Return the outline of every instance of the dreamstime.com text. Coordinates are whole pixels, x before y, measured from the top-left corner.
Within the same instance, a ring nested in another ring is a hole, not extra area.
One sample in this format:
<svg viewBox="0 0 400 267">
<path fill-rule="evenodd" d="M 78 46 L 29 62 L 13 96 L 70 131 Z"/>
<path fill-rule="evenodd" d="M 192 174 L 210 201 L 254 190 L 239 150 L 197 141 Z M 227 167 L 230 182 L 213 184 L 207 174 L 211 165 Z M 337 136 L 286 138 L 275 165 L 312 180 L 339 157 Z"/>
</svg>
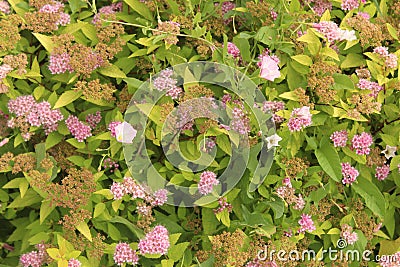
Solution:
<svg viewBox="0 0 400 267">
<path fill-rule="evenodd" d="M 318 253 L 313 250 L 292 250 L 288 251 L 284 250 L 275 250 L 271 249 L 267 246 L 264 247 L 264 250 L 259 250 L 257 256 L 260 261 L 269 261 L 278 260 L 283 262 L 288 261 L 322 261 L 327 258 L 331 261 L 343 261 L 352 262 L 369 261 L 380 262 L 381 260 L 387 262 L 396 262 L 396 255 L 373 255 L 373 251 L 369 250 L 365 250 L 361 252 L 355 249 L 351 249 L 343 250 L 347 245 L 342 239 L 338 241 L 337 249 L 331 248 L 325 249 Z"/>
</svg>

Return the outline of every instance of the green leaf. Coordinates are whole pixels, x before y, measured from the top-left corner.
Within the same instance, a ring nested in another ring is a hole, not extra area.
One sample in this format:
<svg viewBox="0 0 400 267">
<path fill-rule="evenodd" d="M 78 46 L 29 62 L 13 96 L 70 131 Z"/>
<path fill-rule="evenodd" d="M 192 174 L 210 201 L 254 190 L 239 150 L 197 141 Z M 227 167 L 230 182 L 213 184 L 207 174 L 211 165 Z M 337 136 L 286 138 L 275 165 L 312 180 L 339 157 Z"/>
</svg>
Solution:
<svg viewBox="0 0 400 267">
<path fill-rule="evenodd" d="M 329 138 L 323 138 L 325 139 L 321 140 L 320 148 L 315 151 L 315 154 L 320 165 L 325 172 L 333 179 L 337 182 L 340 182 L 341 178 L 341 169 L 340 160 L 339 156 L 337 152 L 332 146 L 329 142 Z"/>
<path fill-rule="evenodd" d="M 98 69 L 99 73 L 108 77 L 117 78 L 127 78 L 126 75 L 121 69 L 114 65 L 108 65 L 110 66 L 103 67 Z"/>
<path fill-rule="evenodd" d="M 313 63 L 312 59 L 309 56 L 305 55 L 294 55 L 296 56 L 291 56 L 292 59 L 303 65 L 307 66 L 311 66 Z"/>
<path fill-rule="evenodd" d="M 333 76 L 335 82 L 333 86 L 334 89 L 351 89 L 349 90 L 355 89 L 353 81 L 346 75 L 342 74 L 335 73 Z"/>
<path fill-rule="evenodd" d="M 181 259 L 182 258 L 185 251 L 190 243 L 188 242 L 184 242 L 182 243 L 181 243 L 174 245 L 169 248 L 168 253 L 169 258 L 175 261 L 177 261 Z"/>
<path fill-rule="evenodd" d="M 30 206 L 39 202 L 42 200 L 42 196 L 41 198 L 31 187 L 30 189 L 28 189 L 23 198 L 19 195 L 14 199 L 14 201 L 6 208 L 21 208 L 25 207 Z"/>
<path fill-rule="evenodd" d="M 216 137 L 216 141 L 217 145 L 222 151 L 231 156 L 232 154 L 231 148 L 231 144 L 228 137 L 225 135 L 219 135 Z"/>
<path fill-rule="evenodd" d="M 95 218 L 102 214 L 106 208 L 105 204 L 101 202 L 101 203 L 96 204 L 93 215 L 93 218 Z"/>
<path fill-rule="evenodd" d="M 38 33 L 33 33 L 33 34 L 39 41 L 48 52 L 51 53 L 55 46 L 55 45 L 52 40 L 50 36 L 48 36 Z"/>
<path fill-rule="evenodd" d="M 278 219 L 282 217 L 283 216 L 284 208 L 284 203 L 282 199 L 281 198 L 277 198 L 273 201 L 267 201 L 268 204 L 274 212 L 275 216 L 275 219 Z"/>
<path fill-rule="evenodd" d="M 45 142 L 45 146 L 46 150 L 60 143 L 64 136 L 61 134 L 57 132 L 51 132 L 47 137 Z"/>
<path fill-rule="evenodd" d="M 53 108 L 55 109 L 58 108 L 65 106 L 71 103 L 77 99 L 82 95 L 82 92 L 80 91 L 69 90 L 69 91 L 64 92 L 59 98 L 55 104 Z"/>
<path fill-rule="evenodd" d="M 76 227 L 77 230 L 91 242 L 92 242 L 92 238 L 90 230 L 87 223 L 83 221 L 79 223 Z"/>
<path fill-rule="evenodd" d="M 124 2 L 130 6 L 133 10 L 148 20 L 152 21 L 153 19 L 153 15 L 150 11 L 146 5 L 141 2 L 137 0 L 124 0 Z"/>
<path fill-rule="evenodd" d="M 55 208 L 55 206 L 51 206 L 50 204 L 50 200 L 43 200 L 40 209 L 40 224 L 42 224 L 47 217 Z"/>
<path fill-rule="evenodd" d="M 364 198 L 366 205 L 373 213 L 377 215 L 383 220 L 385 208 L 385 199 L 378 187 L 373 183 L 365 178 L 361 176 L 357 177 L 357 182 L 352 184 L 352 187 L 357 194 Z"/>
<path fill-rule="evenodd" d="M 362 55 L 353 53 L 349 53 L 343 61 L 340 66 L 343 69 L 357 67 L 364 65 L 366 63 L 364 58 Z"/>
</svg>

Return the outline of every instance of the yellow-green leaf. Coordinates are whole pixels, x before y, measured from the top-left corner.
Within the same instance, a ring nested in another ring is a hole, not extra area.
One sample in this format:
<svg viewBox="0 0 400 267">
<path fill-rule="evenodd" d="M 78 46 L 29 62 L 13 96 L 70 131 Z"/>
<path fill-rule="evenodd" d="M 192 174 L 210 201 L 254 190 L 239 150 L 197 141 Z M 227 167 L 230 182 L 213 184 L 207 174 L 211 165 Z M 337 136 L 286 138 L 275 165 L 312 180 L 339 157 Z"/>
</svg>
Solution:
<svg viewBox="0 0 400 267">
<path fill-rule="evenodd" d="M 77 99 L 82 95 L 82 92 L 80 91 L 69 90 L 69 91 L 64 92 L 59 98 L 55 104 L 54 109 L 62 107 L 67 105 L 71 103 Z"/>
<path fill-rule="evenodd" d="M 50 36 L 48 36 L 38 33 L 33 33 L 33 34 L 39 41 L 48 52 L 51 53 L 55 46 L 55 45 L 52 40 Z"/>
<path fill-rule="evenodd" d="M 92 241 L 92 238 L 90 230 L 86 222 L 82 221 L 84 222 L 79 223 L 76 227 L 76 229 L 80 232 L 90 241 Z"/>
<path fill-rule="evenodd" d="M 99 71 L 99 73 L 108 77 L 117 78 L 127 78 L 124 72 L 121 71 L 117 66 L 113 65 L 108 65 L 110 66 L 100 68 Z"/>
<path fill-rule="evenodd" d="M 309 56 L 305 55 L 297 55 L 290 57 L 297 62 L 303 65 L 308 66 L 312 65 L 313 64 L 312 60 Z"/>
</svg>

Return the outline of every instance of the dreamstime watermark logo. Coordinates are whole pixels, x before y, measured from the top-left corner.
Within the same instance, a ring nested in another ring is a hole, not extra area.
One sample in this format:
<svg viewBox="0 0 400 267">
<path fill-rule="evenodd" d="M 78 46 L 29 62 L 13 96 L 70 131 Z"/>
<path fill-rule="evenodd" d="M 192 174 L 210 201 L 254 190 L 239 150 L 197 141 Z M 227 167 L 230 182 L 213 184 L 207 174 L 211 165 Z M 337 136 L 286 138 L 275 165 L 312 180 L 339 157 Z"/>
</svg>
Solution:
<svg viewBox="0 0 400 267">
<path fill-rule="evenodd" d="M 189 207 L 211 203 L 232 190 L 242 177 L 248 167 L 251 166 L 248 188 L 250 192 L 254 191 L 261 185 L 268 173 L 273 161 L 274 149 L 267 147 L 266 138 L 275 134 L 275 125 L 272 118 L 272 114 L 262 109 L 266 99 L 255 83 L 243 73 L 226 65 L 210 62 L 194 62 L 185 64 L 180 64 L 162 71 L 140 86 L 133 96 L 125 114 L 125 120 L 138 132 L 133 142 L 123 145 L 126 162 L 133 178 L 137 181 L 144 184 L 154 191 L 163 188 L 168 190 L 168 204 L 179 206 Z M 206 145 L 213 142 L 219 146 L 225 140 L 223 152 L 229 153 L 229 161 L 224 161 L 223 173 L 219 174 L 218 178 L 219 184 L 214 187 L 214 193 L 204 196 L 198 192 L 194 182 L 190 184 L 193 174 L 206 170 L 211 165 L 214 169 L 219 163 L 216 159 L 216 147 L 206 148 Z M 241 105 L 251 112 L 251 127 L 259 131 L 261 143 L 254 147 L 249 144 L 248 131 L 241 132 L 239 128 L 247 125 L 238 125 L 235 120 L 233 108 L 228 106 L 221 98 L 228 93 Z M 201 140 L 195 140 L 196 148 L 191 147 L 187 142 L 181 142 L 180 137 L 188 125 L 190 126 L 197 119 L 205 119 L 214 122 L 221 127 L 212 133 L 207 132 L 203 133 Z M 149 155 L 150 149 L 156 150 L 162 155 L 162 159 L 169 162 L 167 168 L 180 171 L 187 183 L 177 183 L 166 177 L 159 172 L 160 167 L 164 162 L 154 162 L 154 155 Z M 199 96 L 184 98 L 180 97 L 190 86 L 204 86 L 218 92 L 219 97 Z M 160 115 L 168 104 L 173 110 L 168 110 L 168 114 L 161 119 Z"/>
<path fill-rule="evenodd" d="M 287 251 L 282 249 L 278 250 L 271 249 L 265 245 L 263 250 L 259 250 L 257 256 L 258 260 L 263 261 L 279 261 L 283 262 L 294 261 L 300 261 L 304 262 L 315 261 L 322 261 L 327 260 L 330 262 L 344 261 L 349 262 L 371 261 L 378 262 L 382 261 L 389 262 L 397 262 L 397 255 L 374 255 L 372 250 L 365 250 L 361 251 L 354 249 L 346 249 L 348 245 L 346 241 L 342 238 L 337 241 L 336 248 L 329 247 L 328 249 L 322 249 L 317 252 L 314 250 L 309 249 L 300 251 L 298 250 L 293 250 Z"/>
</svg>

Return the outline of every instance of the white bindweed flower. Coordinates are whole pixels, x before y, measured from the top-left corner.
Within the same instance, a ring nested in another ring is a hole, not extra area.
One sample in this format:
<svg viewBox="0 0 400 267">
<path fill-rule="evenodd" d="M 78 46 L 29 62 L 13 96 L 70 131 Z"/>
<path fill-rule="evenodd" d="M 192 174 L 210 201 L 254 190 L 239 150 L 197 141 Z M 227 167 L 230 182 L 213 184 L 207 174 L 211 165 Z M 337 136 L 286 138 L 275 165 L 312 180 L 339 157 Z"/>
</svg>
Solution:
<svg viewBox="0 0 400 267">
<path fill-rule="evenodd" d="M 389 159 L 395 156 L 395 152 L 397 151 L 397 147 L 396 146 L 392 146 L 386 145 L 386 149 L 381 152 L 385 155 L 385 156 L 388 160 Z"/>
<path fill-rule="evenodd" d="M 115 127 L 116 139 L 118 142 L 125 143 L 131 143 L 133 142 L 133 138 L 136 136 L 137 132 L 130 124 L 126 122 L 122 122 L 122 123 Z"/>
<path fill-rule="evenodd" d="M 282 139 L 279 135 L 275 134 L 266 138 L 267 144 L 267 148 L 270 149 L 270 148 L 279 146 L 279 144 L 278 144 Z"/>
<path fill-rule="evenodd" d="M 357 40 L 357 38 L 355 34 L 355 31 L 354 30 L 348 31 L 350 30 L 344 30 L 340 29 L 340 36 L 339 40 L 343 40 L 352 41 Z"/>
</svg>

